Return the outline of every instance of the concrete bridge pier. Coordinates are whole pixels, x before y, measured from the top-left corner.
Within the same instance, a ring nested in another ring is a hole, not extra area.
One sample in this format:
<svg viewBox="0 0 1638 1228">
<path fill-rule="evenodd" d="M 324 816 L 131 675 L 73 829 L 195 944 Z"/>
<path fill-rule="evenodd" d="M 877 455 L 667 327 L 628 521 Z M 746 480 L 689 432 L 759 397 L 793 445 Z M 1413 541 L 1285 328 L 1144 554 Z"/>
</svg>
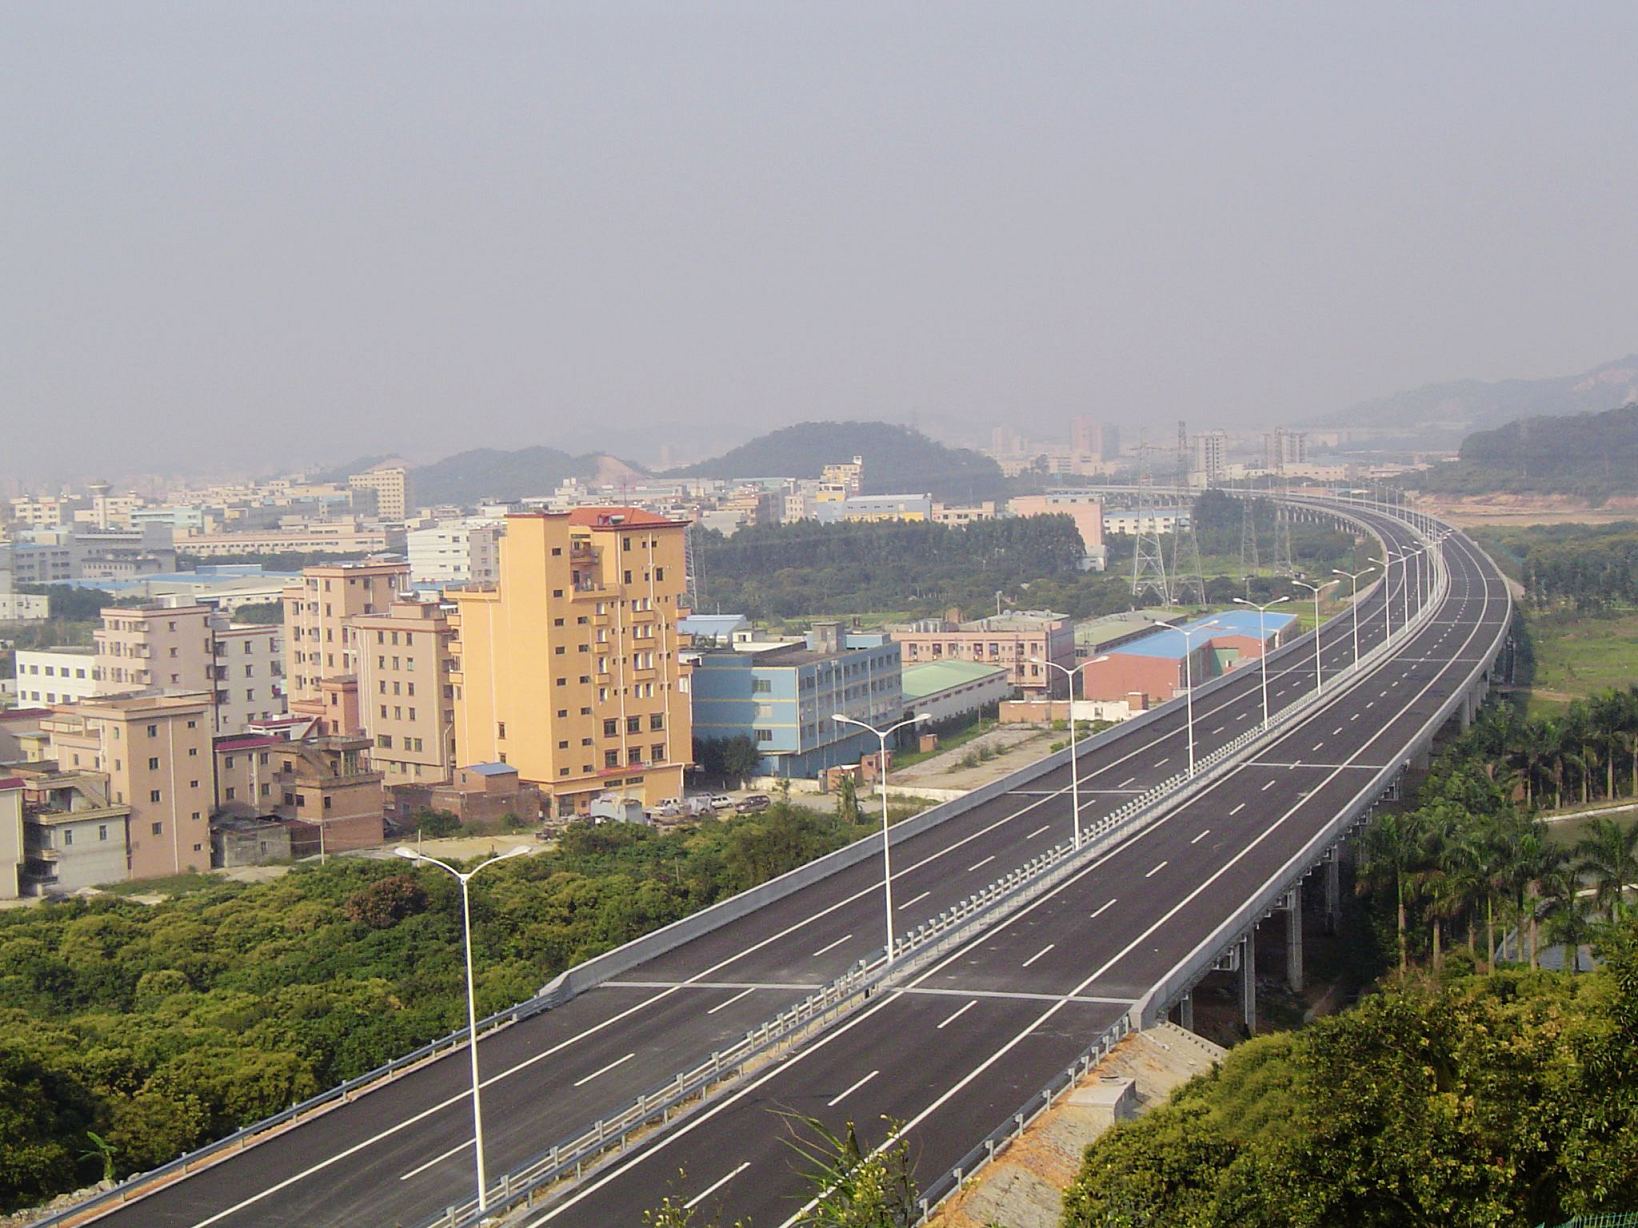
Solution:
<svg viewBox="0 0 1638 1228">
<path fill-rule="evenodd" d="M 1341 909 L 1340 871 L 1341 845 L 1337 845 L 1330 850 L 1325 864 L 1324 877 L 1324 925 L 1326 934 L 1335 934 L 1339 928 Z"/>
<path fill-rule="evenodd" d="M 1194 1019 L 1193 996 L 1191 991 L 1182 998 L 1178 1006 L 1180 1026 L 1189 1031 L 1194 1031 Z"/>
<path fill-rule="evenodd" d="M 1256 1031 L 1255 935 L 1255 928 L 1240 940 L 1240 962 L 1243 1017 L 1248 1034 L 1254 1035 Z"/>
<path fill-rule="evenodd" d="M 1302 885 L 1300 881 L 1287 894 L 1285 903 L 1286 921 L 1286 973 L 1288 983 L 1293 992 L 1300 993 L 1304 986 L 1302 938 Z"/>
</svg>

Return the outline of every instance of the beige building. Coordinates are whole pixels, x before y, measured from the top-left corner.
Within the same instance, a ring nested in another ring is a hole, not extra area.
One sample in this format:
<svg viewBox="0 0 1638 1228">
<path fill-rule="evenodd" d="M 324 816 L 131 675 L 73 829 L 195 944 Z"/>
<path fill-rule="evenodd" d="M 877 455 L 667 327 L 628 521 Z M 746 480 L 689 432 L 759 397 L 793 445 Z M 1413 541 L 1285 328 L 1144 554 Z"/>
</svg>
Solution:
<svg viewBox="0 0 1638 1228">
<path fill-rule="evenodd" d="M 18 892 L 38 895 L 66 893 L 93 886 L 124 881 L 128 878 L 128 822 L 131 806 L 111 803 L 107 790 L 107 777 L 103 773 L 76 769 L 64 771 L 50 764 L 18 769 L 23 856 Z M 0 782 L 0 821 L 6 816 L 5 782 Z M 0 845 L 9 843 L 5 835 L 0 835 Z"/>
<path fill-rule="evenodd" d="M 252 721 L 271 719 L 286 712 L 283 659 L 284 629 L 277 625 L 232 625 L 221 614 L 213 617 L 213 673 L 216 708 L 216 733 L 241 732 Z"/>
<path fill-rule="evenodd" d="M 107 775 L 109 804 L 129 807 L 129 877 L 145 878 L 210 868 L 208 818 L 214 799 L 213 763 L 211 748 L 213 709 L 208 692 L 189 695 L 123 696 L 85 700 L 70 707 L 61 707 L 40 727 L 50 738 L 51 756 L 60 767 L 71 765 Z"/>
<path fill-rule="evenodd" d="M 368 492 L 373 496 L 375 517 L 385 521 L 404 521 L 408 510 L 408 483 L 407 470 L 402 466 L 370 470 L 364 473 L 349 475 L 348 484 L 352 492 Z"/>
<path fill-rule="evenodd" d="M 385 612 L 408 583 L 408 564 L 395 562 L 326 564 L 304 568 L 301 581 L 284 589 L 283 597 L 288 701 L 292 704 L 320 699 L 320 680 L 356 672 L 350 645 L 348 621 L 359 616 Z"/>
<path fill-rule="evenodd" d="M 683 770 L 692 753 L 689 671 L 679 657 L 677 623 L 685 590 L 685 524 L 629 507 L 587 507 L 568 512 L 509 515 L 497 587 L 451 592 L 456 608 L 455 736 L 460 763 L 508 763 L 552 798 L 556 814 L 585 813 L 596 794 L 614 790 L 650 802 L 682 794 Z"/>
<path fill-rule="evenodd" d="M 400 597 L 382 613 L 357 616 L 350 623 L 357 647 L 359 720 L 372 743 L 371 763 L 383 772 L 386 785 L 448 781 L 455 762 L 454 714 L 452 606 Z"/>
<path fill-rule="evenodd" d="M 88 646 L 64 646 L 49 649 L 17 650 L 15 656 L 16 697 L 19 704 L 49 705 L 71 702 L 99 694 L 96 676 L 96 648 Z"/>
<path fill-rule="evenodd" d="M 0 775 L 0 899 L 14 899 L 20 896 L 25 859 L 24 846 L 23 802 L 24 779 L 14 775 Z"/>
<path fill-rule="evenodd" d="M 198 604 L 178 607 L 106 608 L 101 611 L 103 626 L 93 633 L 96 646 L 95 680 L 100 694 L 156 689 L 214 691 L 214 657 L 210 607 Z"/>
<path fill-rule="evenodd" d="M 1063 685 L 1062 676 L 1039 662 L 1048 661 L 1070 670 L 1076 665 L 1072 624 L 1067 616 L 1047 611 L 1021 611 L 962 622 L 940 619 L 928 619 L 890 629 L 892 638 L 901 645 L 905 670 L 915 665 L 943 661 L 968 661 L 1006 668 L 1009 684 L 1029 692 L 1046 693 Z"/>
<path fill-rule="evenodd" d="M 380 845 L 384 830 L 384 794 L 381 773 L 370 769 L 368 738 L 360 737 L 323 736 L 284 744 L 271 753 L 275 769 L 273 782 L 279 798 L 275 810 L 282 818 L 298 820 L 315 827 L 321 853 Z"/>
</svg>

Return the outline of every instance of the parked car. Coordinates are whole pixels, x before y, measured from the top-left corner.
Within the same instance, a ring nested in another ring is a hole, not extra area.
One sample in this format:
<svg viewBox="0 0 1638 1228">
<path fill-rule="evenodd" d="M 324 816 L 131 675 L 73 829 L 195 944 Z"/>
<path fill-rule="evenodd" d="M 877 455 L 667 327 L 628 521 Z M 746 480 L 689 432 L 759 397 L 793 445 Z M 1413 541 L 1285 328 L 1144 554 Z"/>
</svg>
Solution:
<svg viewBox="0 0 1638 1228">
<path fill-rule="evenodd" d="M 767 810 L 771 805 L 771 798 L 765 794 L 751 794 L 738 801 L 733 807 L 736 812 L 742 814 L 758 813 Z"/>
<path fill-rule="evenodd" d="M 709 804 L 715 810 L 724 810 L 733 808 L 735 804 L 734 798 L 727 794 L 716 794 L 709 797 Z"/>
<path fill-rule="evenodd" d="M 675 808 L 679 813 L 682 805 L 682 799 L 677 797 L 668 797 L 661 800 L 654 805 L 653 810 L 658 811 L 666 810 L 669 808 Z"/>
</svg>

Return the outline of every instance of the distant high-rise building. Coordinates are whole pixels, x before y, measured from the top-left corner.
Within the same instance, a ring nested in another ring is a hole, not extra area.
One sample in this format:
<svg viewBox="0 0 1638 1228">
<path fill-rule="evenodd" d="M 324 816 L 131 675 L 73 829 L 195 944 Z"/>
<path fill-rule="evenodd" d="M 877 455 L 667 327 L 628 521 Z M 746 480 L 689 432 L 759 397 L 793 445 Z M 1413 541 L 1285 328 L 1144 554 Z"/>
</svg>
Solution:
<svg viewBox="0 0 1638 1228">
<path fill-rule="evenodd" d="M 1193 437 L 1193 458 L 1192 471 L 1203 479 L 1206 485 L 1214 485 L 1223 480 L 1227 470 L 1228 439 L 1225 432 L 1220 429 L 1199 433 Z"/>
<path fill-rule="evenodd" d="M 409 568 L 406 563 L 347 563 L 309 566 L 303 570 L 301 581 L 283 589 L 285 641 L 288 680 L 287 697 L 292 705 L 321 699 L 321 680 L 357 673 L 348 621 L 358 615 L 384 613 L 407 585 Z"/>
<path fill-rule="evenodd" d="M 1082 415 L 1071 419 L 1071 452 L 1077 460 L 1103 461 L 1113 459 L 1119 452 L 1119 428 L 1098 421 L 1088 416 Z"/>
<path fill-rule="evenodd" d="M 1264 469 L 1273 472 L 1281 472 L 1288 465 L 1307 464 L 1309 458 L 1307 436 L 1304 432 L 1278 428 L 1264 434 Z"/>
<path fill-rule="evenodd" d="M 382 613 L 355 616 L 350 625 L 356 643 L 360 720 L 372 744 L 368 755 L 373 766 L 383 772 L 386 785 L 443 781 L 451 779 L 454 767 L 453 629 L 449 620 L 450 608 L 433 601 L 399 598 Z"/>
<path fill-rule="evenodd" d="M 374 498 L 374 513 L 380 520 L 401 521 L 405 519 L 409 504 L 407 470 L 400 465 L 368 471 L 364 473 L 349 475 L 348 486 L 353 492 L 370 492 Z"/>
</svg>

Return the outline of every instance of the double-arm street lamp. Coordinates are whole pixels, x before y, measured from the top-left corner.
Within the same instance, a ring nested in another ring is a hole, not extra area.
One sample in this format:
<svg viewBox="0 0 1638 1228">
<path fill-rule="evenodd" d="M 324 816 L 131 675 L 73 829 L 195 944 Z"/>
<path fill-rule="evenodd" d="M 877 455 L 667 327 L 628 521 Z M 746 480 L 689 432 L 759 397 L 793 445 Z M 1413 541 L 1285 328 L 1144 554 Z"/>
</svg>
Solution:
<svg viewBox="0 0 1638 1228">
<path fill-rule="evenodd" d="M 1339 582 L 1335 580 L 1322 582 L 1317 585 L 1303 580 L 1294 578 L 1291 582 L 1311 591 L 1313 596 L 1316 625 L 1314 631 L 1315 666 L 1316 672 L 1316 694 L 1323 692 L 1323 678 L 1321 660 L 1320 593 L 1325 589 Z"/>
<path fill-rule="evenodd" d="M 1420 579 L 1421 569 L 1420 557 L 1424 552 L 1424 547 L 1407 550 L 1401 556 L 1404 562 L 1402 581 L 1404 597 L 1404 612 L 1403 625 L 1408 628 L 1409 623 L 1411 574 L 1411 560 L 1417 560 L 1416 567 L 1417 607 L 1421 606 L 1421 583 Z"/>
<path fill-rule="evenodd" d="M 1378 558 L 1373 556 L 1370 561 L 1382 567 L 1384 576 L 1383 597 L 1385 628 L 1384 642 L 1391 640 L 1391 582 L 1392 578 L 1391 567 L 1392 561 L 1403 557 L 1385 548 L 1384 557 Z"/>
<path fill-rule="evenodd" d="M 1352 626 L 1354 657 L 1355 667 L 1359 665 L 1360 655 L 1358 624 L 1357 585 L 1358 579 L 1372 572 L 1375 567 L 1369 567 L 1357 573 L 1352 573 L 1339 569 L 1333 569 L 1333 574 L 1340 577 L 1349 578 L 1352 583 Z"/>
<path fill-rule="evenodd" d="M 1045 665 L 1066 675 L 1070 737 L 1070 760 L 1072 772 L 1073 848 L 1080 849 L 1081 835 L 1079 816 L 1080 812 L 1076 726 L 1073 708 L 1074 698 L 1074 679 L 1078 671 L 1039 657 L 1031 657 L 1030 663 Z M 1110 659 L 1105 655 L 1088 660 L 1085 664 L 1097 664 Z"/>
<path fill-rule="evenodd" d="M 487 1210 L 487 1193 L 485 1172 L 475 1012 L 475 1002 L 469 884 L 471 878 L 489 866 L 528 852 L 527 846 L 520 846 L 485 861 L 468 871 L 461 871 L 442 861 L 405 846 L 399 846 L 393 850 L 396 855 L 416 863 L 435 865 L 455 877 L 460 883 L 462 899 L 463 939 L 465 962 L 472 1100 L 477 1186 L 477 1204 L 480 1212 Z"/>
<path fill-rule="evenodd" d="M 1254 603 L 1245 598 L 1235 597 L 1234 602 L 1257 609 L 1259 616 L 1259 626 L 1261 661 L 1260 666 L 1263 715 L 1263 729 L 1267 729 L 1270 721 L 1267 681 L 1267 663 L 1268 651 L 1265 620 L 1267 610 L 1276 605 L 1289 601 L 1289 596 L 1281 596 L 1270 602 L 1263 604 Z"/>
<path fill-rule="evenodd" d="M 1220 624 L 1214 621 L 1193 626 L 1178 625 L 1157 620 L 1155 625 L 1178 632 L 1185 640 L 1186 723 L 1188 756 L 1188 774 L 1191 778 L 1195 773 L 1195 748 L 1192 718 L 1192 672 L 1193 636 L 1212 630 L 1220 629 Z"/>
<path fill-rule="evenodd" d="M 929 721 L 932 716 L 926 712 L 881 730 L 865 722 L 836 713 L 831 717 L 835 722 L 856 726 L 877 736 L 881 752 L 879 762 L 882 802 L 882 821 L 885 913 L 886 919 L 886 960 L 889 965 L 895 960 L 894 918 L 892 901 L 887 778 L 887 739 L 901 728 Z"/>
</svg>

